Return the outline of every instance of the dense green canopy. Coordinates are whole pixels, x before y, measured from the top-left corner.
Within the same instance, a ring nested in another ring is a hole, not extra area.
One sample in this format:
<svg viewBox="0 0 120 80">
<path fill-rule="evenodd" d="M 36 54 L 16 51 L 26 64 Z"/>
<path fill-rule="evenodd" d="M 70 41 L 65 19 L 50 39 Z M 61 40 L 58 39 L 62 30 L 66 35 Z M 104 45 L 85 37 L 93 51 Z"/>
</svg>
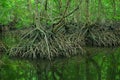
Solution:
<svg viewBox="0 0 120 80">
<path fill-rule="evenodd" d="M 66 21 L 83 22 L 87 21 L 87 20 L 91 22 L 95 22 L 99 20 L 101 21 L 102 20 L 103 22 L 107 20 L 120 20 L 120 1 L 118 0 L 1 0 L 0 3 L 0 23 L 3 24 L 8 24 L 14 20 L 14 19 L 18 21 L 18 22 L 19 23 L 15 24 L 17 28 L 29 26 L 36 20 L 34 20 L 36 12 L 36 6 L 38 10 L 38 15 L 36 15 L 40 18 L 40 22 L 43 23 L 48 23 L 50 25 L 57 22 L 63 18 L 65 17 L 66 19 Z M 34 2 L 37 1 L 37 3 Z"/>
</svg>

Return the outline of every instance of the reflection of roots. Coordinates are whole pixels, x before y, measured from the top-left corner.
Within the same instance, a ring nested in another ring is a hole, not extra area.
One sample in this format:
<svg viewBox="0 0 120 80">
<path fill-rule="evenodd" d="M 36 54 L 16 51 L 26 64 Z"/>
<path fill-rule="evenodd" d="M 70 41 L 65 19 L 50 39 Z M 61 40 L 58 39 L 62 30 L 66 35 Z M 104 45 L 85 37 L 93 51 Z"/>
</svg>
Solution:
<svg viewBox="0 0 120 80">
<path fill-rule="evenodd" d="M 66 56 L 68 57 L 72 55 L 75 55 L 82 52 L 83 50 L 80 43 L 82 43 L 82 41 L 80 40 L 82 40 L 80 35 L 75 34 L 67 35 L 60 34 L 52 35 L 51 37 L 50 33 L 45 33 L 39 30 L 39 29 L 36 29 L 32 30 L 23 36 L 20 43 L 15 47 L 11 49 L 10 54 L 10 55 L 15 56 L 30 58 L 47 58 L 49 59 L 60 56 Z"/>
</svg>

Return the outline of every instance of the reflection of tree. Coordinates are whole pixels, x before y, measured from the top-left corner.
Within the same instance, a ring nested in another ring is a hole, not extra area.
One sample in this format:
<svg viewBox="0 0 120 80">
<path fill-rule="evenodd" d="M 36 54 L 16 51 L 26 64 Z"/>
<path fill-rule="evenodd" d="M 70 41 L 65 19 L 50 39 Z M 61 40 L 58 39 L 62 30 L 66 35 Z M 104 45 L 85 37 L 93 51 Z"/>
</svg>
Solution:
<svg viewBox="0 0 120 80">
<path fill-rule="evenodd" d="M 89 62 L 88 58 L 86 58 L 85 63 L 86 76 L 86 80 L 91 80 L 90 75 L 90 68 L 89 70 L 90 66 L 89 68 Z"/>
<path fill-rule="evenodd" d="M 117 70 L 117 60 L 115 58 L 114 54 L 111 53 L 109 56 L 110 56 L 109 59 L 109 65 L 106 67 L 108 67 L 107 71 L 107 75 L 105 76 L 107 76 L 107 80 L 116 80 Z"/>
<path fill-rule="evenodd" d="M 52 68 L 50 70 L 52 74 L 51 73 L 51 77 L 54 78 L 51 80 L 58 80 L 57 78 L 59 77 L 59 80 L 66 80 L 65 79 L 65 77 L 63 76 L 65 69 L 65 67 L 68 61 L 63 59 L 60 63 L 58 62 L 52 62 L 50 67 Z M 61 66 L 58 66 L 59 65 Z"/>
<path fill-rule="evenodd" d="M 86 80 L 92 80 L 92 77 L 90 75 L 90 63 L 92 63 L 92 64 L 96 70 L 97 71 L 98 79 L 99 80 L 101 80 L 101 69 L 97 62 L 91 57 L 90 57 L 88 53 L 85 57 L 85 64 L 86 68 L 85 66 L 86 74 Z"/>
<path fill-rule="evenodd" d="M 110 54 L 106 56 L 104 53 L 102 56 L 96 55 L 96 58 L 95 56 L 91 56 L 88 54 L 86 54 L 85 56 L 84 54 L 85 64 L 84 61 L 79 58 L 78 60 L 76 57 L 72 59 L 72 58 L 66 60 L 64 59 L 60 60 L 60 61 L 58 60 L 50 62 L 45 62 L 45 61 L 38 63 L 34 63 L 34 65 L 36 68 L 37 73 L 38 77 L 38 80 L 116 80 L 116 74 L 117 76 L 119 72 L 117 68 L 118 68 L 118 62 L 116 58 L 116 55 L 114 54 Z M 102 57 L 105 56 L 107 57 Z"/>
<path fill-rule="evenodd" d="M 64 80 L 63 75 L 63 70 L 64 66 L 63 65 L 61 70 L 58 69 L 60 68 L 56 69 L 58 68 L 53 65 L 51 68 L 52 74 L 54 80 L 58 80 L 57 79 L 55 75 L 59 76 L 60 80 Z"/>
<path fill-rule="evenodd" d="M 51 62 L 47 61 L 49 62 L 43 61 L 43 62 L 37 63 L 38 62 L 34 63 L 33 62 L 34 67 L 35 67 L 38 78 L 38 80 L 58 80 L 57 78 L 59 77 L 59 80 L 63 80 L 64 80 L 63 75 L 64 66 L 64 62 L 60 62 L 61 64 L 59 65 L 62 65 L 57 67 L 56 64 L 58 65 L 58 63 Z"/>
<path fill-rule="evenodd" d="M 91 58 L 89 59 L 96 69 L 96 70 L 98 74 L 98 80 L 101 80 L 101 69 L 99 65 L 98 64 L 94 59 Z"/>
<path fill-rule="evenodd" d="M 40 63 L 36 62 L 32 64 L 35 66 L 33 67 L 35 67 L 38 79 L 38 80 L 42 80 L 40 79 L 45 80 L 43 79 L 48 80 L 48 74 L 50 67 L 50 63 L 48 62 L 49 63 L 45 62 L 38 62 Z"/>
</svg>

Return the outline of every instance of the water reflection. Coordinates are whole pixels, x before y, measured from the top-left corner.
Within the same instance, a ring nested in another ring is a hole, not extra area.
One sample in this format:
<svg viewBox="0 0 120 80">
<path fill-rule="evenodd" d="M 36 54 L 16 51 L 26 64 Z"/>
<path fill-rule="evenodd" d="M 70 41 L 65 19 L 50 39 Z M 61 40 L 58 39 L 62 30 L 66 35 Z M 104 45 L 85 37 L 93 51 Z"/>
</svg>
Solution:
<svg viewBox="0 0 120 80">
<path fill-rule="evenodd" d="M 95 49 L 97 48 L 88 50 L 87 54 L 81 57 L 80 56 L 76 56 L 68 59 L 59 59 L 51 62 L 49 61 L 41 61 L 43 60 L 35 61 L 28 61 L 30 62 L 22 61 L 17 61 L 13 64 L 14 63 L 9 63 L 10 64 L 1 66 L 0 71 L 0 80 L 120 80 L 120 49 L 116 49 L 112 50 L 111 49 L 107 50 L 108 49 L 102 50 L 104 49 Z M 7 61 L 5 62 L 8 63 Z"/>
<path fill-rule="evenodd" d="M 0 68 L 0 80 L 37 80 L 36 77 L 36 71 L 35 73 L 36 69 L 35 71 L 34 69 L 30 63 L 26 61 L 27 62 L 23 61 L 21 61 L 15 60 L 17 61 L 6 59 L 5 58 L 6 62 L 5 60 L 4 65 L 1 65 Z"/>
</svg>

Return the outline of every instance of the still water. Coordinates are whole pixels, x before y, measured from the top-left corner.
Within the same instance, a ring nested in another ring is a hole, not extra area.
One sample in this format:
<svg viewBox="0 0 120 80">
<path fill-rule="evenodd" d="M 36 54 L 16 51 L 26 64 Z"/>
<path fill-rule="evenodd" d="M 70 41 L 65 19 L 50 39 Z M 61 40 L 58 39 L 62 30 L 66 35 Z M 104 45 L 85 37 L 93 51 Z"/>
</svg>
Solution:
<svg viewBox="0 0 120 80">
<path fill-rule="evenodd" d="M 0 63 L 0 80 L 120 80 L 120 48 L 114 48 L 116 49 L 108 48 L 87 48 L 87 56 L 76 56 L 68 58 L 63 58 L 57 59 L 51 62 L 46 60 L 47 61 L 39 60 L 35 61 L 31 60 L 10 59 L 6 57 L 2 57 L 1 60 L 4 61 Z"/>
</svg>

